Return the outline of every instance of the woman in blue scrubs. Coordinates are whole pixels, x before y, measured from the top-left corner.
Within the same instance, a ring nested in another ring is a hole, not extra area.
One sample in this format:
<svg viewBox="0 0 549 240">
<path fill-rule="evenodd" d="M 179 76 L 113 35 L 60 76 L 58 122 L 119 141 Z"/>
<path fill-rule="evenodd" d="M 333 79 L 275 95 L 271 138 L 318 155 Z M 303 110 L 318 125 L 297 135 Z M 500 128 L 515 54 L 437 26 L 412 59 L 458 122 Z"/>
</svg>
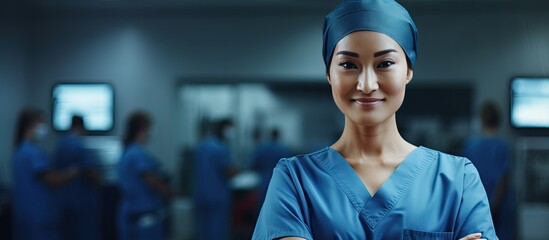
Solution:
<svg viewBox="0 0 549 240">
<path fill-rule="evenodd" d="M 128 118 L 124 140 L 124 144 L 125 148 L 122 156 L 118 164 L 118 176 L 119 186 L 121 190 L 121 200 L 118 217 L 118 224 L 119 238 L 122 240 L 161 240 L 165 239 L 163 231 L 166 213 L 165 210 L 167 200 L 174 195 L 168 183 L 166 176 L 160 169 L 160 163 L 156 160 L 144 149 L 143 145 L 147 142 L 152 121 L 148 114 L 143 112 L 135 112 Z"/>
<path fill-rule="evenodd" d="M 416 147 L 401 137 L 397 127 L 395 114 L 403 102 L 406 86 L 412 80 L 418 42 L 416 26 L 407 11 L 394 0 L 364 0 L 360 1 L 344 1 L 325 17 L 323 54 L 334 101 L 345 117 L 345 126 L 340 138 L 331 146 L 313 153 L 280 160 L 275 169 L 252 239 L 471 239 L 497 239 L 492 222 L 488 201 L 477 171 L 469 160 L 439 152 L 425 147 Z"/>
<path fill-rule="evenodd" d="M 195 157 L 194 168 L 195 172 L 194 189 L 194 199 L 196 206 L 196 210 L 195 217 L 197 225 L 197 239 L 202 240 L 214 239 L 219 240 L 230 239 L 230 223 L 232 200 L 232 193 L 229 187 L 229 179 L 236 174 L 236 170 L 231 167 L 231 156 L 229 147 L 227 142 L 229 137 L 227 133 L 235 126 L 231 119 L 222 119 L 217 121 L 213 125 L 213 134 L 202 141 L 197 147 L 195 151 Z"/>
<path fill-rule="evenodd" d="M 25 108 L 19 115 L 16 130 L 14 143 L 16 150 L 12 158 L 12 162 L 14 218 L 14 239 L 19 240 L 52 240 L 59 239 L 59 231 L 61 226 L 59 224 L 59 214 L 54 195 L 54 190 L 77 176 L 78 170 L 73 168 L 62 171 L 57 171 L 53 170 L 51 163 L 46 155 L 44 150 L 38 146 L 38 142 L 43 139 L 47 132 L 47 127 L 44 122 L 42 113 L 40 110 L 32 108 Z"/>
</svg>

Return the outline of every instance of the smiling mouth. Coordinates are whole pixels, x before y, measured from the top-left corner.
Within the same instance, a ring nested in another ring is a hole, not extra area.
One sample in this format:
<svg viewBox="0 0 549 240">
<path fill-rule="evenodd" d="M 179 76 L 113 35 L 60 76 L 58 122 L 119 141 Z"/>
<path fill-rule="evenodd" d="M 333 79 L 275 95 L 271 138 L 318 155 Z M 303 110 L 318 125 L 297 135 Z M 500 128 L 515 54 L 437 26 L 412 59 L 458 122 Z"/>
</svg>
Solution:
<svg viewBox="0 0 549 240">
<path fill-rule="evenodd" d="M 376 98 L 358 98 L 356 99 L 352 99 L 352 102 L 360 106 L 368 107 L 372 107 L 384 101 L 384 99 Z"/>
</svg>

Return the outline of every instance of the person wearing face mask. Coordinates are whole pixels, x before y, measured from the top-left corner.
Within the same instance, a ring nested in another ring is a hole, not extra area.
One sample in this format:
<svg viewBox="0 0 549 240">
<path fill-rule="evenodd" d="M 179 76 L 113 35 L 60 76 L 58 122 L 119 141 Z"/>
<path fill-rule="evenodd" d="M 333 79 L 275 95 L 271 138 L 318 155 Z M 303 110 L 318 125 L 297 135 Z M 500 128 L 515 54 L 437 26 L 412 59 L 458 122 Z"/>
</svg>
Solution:
<svg viewBox="0 0 549 240">
<path fill-rule="evenodd" d="M 228 183 L 230 178 L 236 174 L 236 170 L 231 167 L 231 156 L 227 142 L 227 137 L 234 125 L 231 119 L 223 119 L 213 123 L 213 134 L 202 141 L 195 150 L 195 160 L 194 199 L 196 208 L 197 240 L 217 239 L 221 240 L 229 238 L 231 199 L 232 198 Z"/>
<path fill-rule="evenodd" d="M 340 137 L 333 145 L 312 153 L 281 159 L 275 168 L 255 230 L 253 239 L 367 239 L 372 240 L 401 239 L 497 239 L 491 216 L 489 203 L 477 170 L 468 159 L 447 154 L 424 147 L 411 144 L 400 135 L 397 125 L 396 113 L 404 101 L 406 86 L 411 82 L 417 55 L 418 37 L 417 28 L 407 10 L 394 0 L 347 0 L 335 7 L 325 18 L 324 29 L 323 55 L 328 83 L 331 87 L 334 101 L 345 117 L 345 125 Z"/>
<path fill-rule="evenodd" d="M 59 239 L 59 211 L 55 202 L 54 193 L 55 189 L 65 184 L 78 175 L 78 170 L 74 168 L 61 171 L 54 170 L 52 165 L 45 152 L 38 144 L 47 134 L 47 128 L 41 111 L 34 108 L 25 108 L 19 114 L 15 131 L 15 137 L 14 142 L 15 152 L 12 157 L 12 174 L 14 214 L 14 239 L 19 240 L 19 239 L 30 240 L 36 239 L 51 240 Z"/>
<path fill-rule="evenodd" d="M 147 142 L 152 124 L 152 120 L 147 113 L 140 111 L 136 111 L 130 115 L 126 123 L 126 127 L 124 135 L 124 151 L 118 164 L 118 182 L 121 192 L 121 200 L 118 215 L 118 227 L 119 239 L 124 240 L 161 240 L 165 239 L 164 227 L 166 215 L 166 210 L 167 200 L 176 195 L 169 185 L 167 175 L 161 169 L 161 164 L 143 147 Z"/>
<path fill-rule="evenodd" d="M 61 234 L 63 240 L 93 240 L 99 237 L 98 217 L 99 208 L 98 204 L 100 179 L 99 172 L 99 165 L 92 156 L 85 148 L 82 137 L 86 132 L 83 116 L 74 115 L 71 120 L 71 126 L 69 132 L 58 141 L 54 157 L 54 168 L 61 170 L 75 168 L 80 169 L 81 174 L 61 188 L 58 193 L 58 202 L 60 206 L 62 230 Z"/>
</svg>

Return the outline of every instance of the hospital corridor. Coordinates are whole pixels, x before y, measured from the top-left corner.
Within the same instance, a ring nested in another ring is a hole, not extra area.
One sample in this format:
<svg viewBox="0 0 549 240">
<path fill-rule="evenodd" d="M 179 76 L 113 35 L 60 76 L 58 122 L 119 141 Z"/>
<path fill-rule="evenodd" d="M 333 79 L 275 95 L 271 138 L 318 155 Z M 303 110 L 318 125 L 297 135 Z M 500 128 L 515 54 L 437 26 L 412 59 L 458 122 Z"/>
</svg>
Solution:
<svg viewBox="0 0 549 240">
<path fill-rule="evenodd" d="M 262 239 L 262 232 L 275 208 L 266 209 L 261 206 L 280 206 L 296 199 L 296 208 L 310 204 L 309 209 L 292 212 L 288 218 L 302 218 L 308 232 L 321 231 L 312 219 L 328 210 L 346 213 L 363 203 L 353 197 L 374 199 L 417 179 L 401 173 L 413 159 L 404 158 L 377 193 L 372 191 L 362 175 L 353 173 L 365 165 L 352 165 L 348 155 L 338 153 L 344 141 L 354 130 L 373 128 L 359 123 L 377 120 L 376 116 L 394 110 L 395 122 L 386 119 L 410 145 L 418 148 L 408 156 L 428 158 L 417 152 L 436 150 L 465 161 L 474 177 L 479 188 L 499 239 L 549 240 L 549 27 L 549 1 L 540 0 L 397 0 L 410 14 L 419 35 L 413 37 L 417 48 L 417 62 L 405 44 L 395 41 L 397 48 L 367 55 L 343 50 L 348 35 L 333 42 L 328 35 L 340 22 L 325 16 L 343 1 L 287 0 L 82 0 L 2 0 L 0 7 L 0 240 L 139 240 L 219 240 Z M 415 195 L 434 191 L 442 199 L 456 193 L 446 186 L 417 182 Z M 407 82 L 400 84 L 387 78 L 397 66 L 406 69 Z M 323 182 L 332 182 L 350 198 L 339 198 L 324 188 Z M 386 94 L 384 99 L 360 97 L 368 87 Z M 349 161 L 348 165 L 322 162 L 322 153 Z M 377 215 L 360 220 L 373 229 L 380 220 Z M 456 180 L 445 172 L 437 175 L 444 184 Z M 372 209 L 355 214 L 387 214 L 389 210 Z M 381 58 L 386 62 L 361 64 L 364 58 Z M 443 211 L 452 205 L 433 205 L 433 211 Z M 292 161 L 311 159 L 305 167 Z M 365 4 L 393 1 L 359 0 Z M 407 61 L 398 62 L 398 50 Z M 311 174 L 306 167 L 322 169 Z M 277 226 L 292 226 L 291 222 L 281 222 Z M 368 50 L 374 45 L 356 44 Z M 288 193 L 274 187 L 287 186 Z M 361 115 L 352 113 L 361 105 Z M 316 202 L 325 193 L 328 200 Z M 351 174 L 334 174 L 342 169 Z M 358 186 L 362 191 L 347 193 Z M 418 174 L 417 181 L 429 178 Z M 365 80 L 351 82 L 352 77 Z M 367 21 L 382 20 L 364 17 Z"/>
</svg>

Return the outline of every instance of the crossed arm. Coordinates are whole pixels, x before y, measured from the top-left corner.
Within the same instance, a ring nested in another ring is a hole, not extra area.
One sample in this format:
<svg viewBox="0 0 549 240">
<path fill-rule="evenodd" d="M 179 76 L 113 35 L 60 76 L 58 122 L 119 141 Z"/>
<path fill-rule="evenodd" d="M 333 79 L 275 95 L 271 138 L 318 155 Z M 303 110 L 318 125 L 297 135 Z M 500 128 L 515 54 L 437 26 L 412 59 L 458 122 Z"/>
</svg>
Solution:
<svg viewBox="0 0 549 240">
<path fill-rule="evenodd" d="M 459 239 L 460 240 L 483 240 L 483 238 L 481 238 L 482 234 L 480 233 L 472 233 L 474 234 L 470 234 L 464 237 Z M 283 238 L 278 239 L 280 240 L 305 240 L 304 238 L 296 237 L 285 237 Z"/>
</svg>

